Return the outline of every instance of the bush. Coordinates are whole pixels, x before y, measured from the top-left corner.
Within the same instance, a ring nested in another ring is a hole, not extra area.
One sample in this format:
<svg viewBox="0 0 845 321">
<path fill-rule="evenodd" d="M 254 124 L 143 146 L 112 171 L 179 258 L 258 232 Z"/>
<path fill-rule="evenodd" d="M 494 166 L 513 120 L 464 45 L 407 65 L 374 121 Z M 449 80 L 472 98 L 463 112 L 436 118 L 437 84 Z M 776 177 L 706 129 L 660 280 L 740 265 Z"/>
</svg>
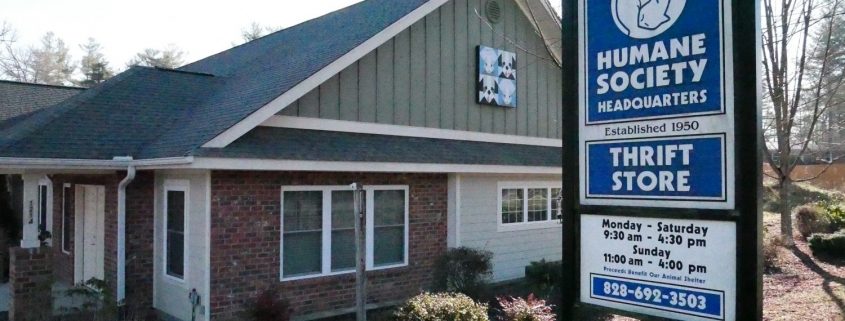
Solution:
<svg viewBox="0 0 845 321">
<path fill-rule="evenodd" d="M 824 208 L 812 205 L 806 205 L 800 207 L 796 210 L 795 219 L 796 228 L 798 231 L 805 239 L 811 235 L 817 233 L 828 233 L 832 232 L 831 221 L 827 218 L 829 217 Z"/>
<path fill-rule="evenodd" d="M 394 315 L 397 321 L 441 321 L 445 320 L 452 321 L 488 321 L 488 309 L 486 305 L 477 303 L 467 296 L 462 294 L 454 293 L 441 293 L 435 294 L 423 293 L 411 299 L 398 309 Z"/>
<path fill-rule="evenodd" d="M 833 234 L 815 234 L 810 237 L 809 241 L 809 245 L 814 255 L 817 256 L 823 255 L 835 258 L 845 258 L 845 229 Z"/>
<path fill-rule="evenodd" d="M 496 298 L 501 308 L 501 315 L 499 318 L 500 321 L 555 321 L 556 319 L 551 306 L 547 305 L 545 301 L 538 299 L 531 293 L 526 299 L 518 298 Z"/>
<path fill-rule="evenodd" d="M 830 231 L 824 233 L 830 233 L 830 232 L 845 228 L 845 208 L 843 208 L 841 203 L 836 202 L 832 201 L 828 201 L 824 202 L 820 202 L 819 205 L 826 215 L 826 219 L 829 223 L 830 227 Z"/>
<path fill-rule="evenodd" d="M 287 301 L 279 298 L 278 292 L 274 287 L 261 293 L 256 299 L 255 303 L 247 311 L 249 320 L 262 321 L 286 321 L 290 320 L 290 306 Z"/>
<path fill-rule="evenodd" d="M 435 286 L 437 290 L 447 292 L 456 292 L 465 294 L 473 298 L 477 299 L 482 297 L 486 289 L 488 280 L 492 273 L 492 265 L 491 263 L 492 253 L 488 251 L 474 249 L 463 247 L 450 249 L 443 255 L 439 258 L 435 267 L 434 276 Z"/>
<path fill-rule="evenodd" d="M 548 261 L 542 260 L 537 262 L 532 262 L 525 269 L 525 277 L 529 287 L 533 292 L 548 300 L 556 302 L 560 295 L 560 285 L 562 281 L 562 261 Z"/>
<path fill-rule="evenodd" d="M 780 251 L 783 246 L 783 241 L 780 235 L 771 235 L 766 229 L 764 232 L 763 248 L 762 249 L 763 255 L 764 271 L 767 273 L 772 273 L 778 271 L 778 266 L 780 255 Z"/>
</svg>

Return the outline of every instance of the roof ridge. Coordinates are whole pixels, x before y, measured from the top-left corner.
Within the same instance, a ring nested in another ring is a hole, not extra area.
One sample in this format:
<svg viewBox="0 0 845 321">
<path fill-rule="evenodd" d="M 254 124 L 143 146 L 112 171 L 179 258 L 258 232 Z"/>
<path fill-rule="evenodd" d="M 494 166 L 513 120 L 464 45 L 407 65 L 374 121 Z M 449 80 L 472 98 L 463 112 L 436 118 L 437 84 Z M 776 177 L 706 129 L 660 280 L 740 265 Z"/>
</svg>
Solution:
<svg viewBox="0 0 845 321">
<path fill-rule="evenodd" d="M 0 80 L 0 83 L 5 83 L 18 85 L 31 86 L 48 87 L 62 89 L 82 90 L 86 90 L 88 88 L 75 86 L 57 85 L 49 84 L 35 83 L 18 81 L 10 80 Z"/>
</svg>

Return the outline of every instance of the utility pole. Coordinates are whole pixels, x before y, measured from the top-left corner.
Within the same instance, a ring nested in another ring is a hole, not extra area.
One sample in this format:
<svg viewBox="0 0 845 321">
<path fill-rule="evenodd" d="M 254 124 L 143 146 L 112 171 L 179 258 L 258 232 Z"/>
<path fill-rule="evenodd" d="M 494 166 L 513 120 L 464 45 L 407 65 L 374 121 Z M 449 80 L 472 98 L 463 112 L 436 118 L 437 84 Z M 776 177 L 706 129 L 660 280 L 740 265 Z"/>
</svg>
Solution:
<svg viewBox="0 0 845 321">
<path fill-rule="evenodd" d="M 366 290 L 366 285 L 367 281 L 366 270 L 365 233 L 364 228 L 366 225 L 365 204 L 364 200 L 365 194 L 362 186 L 356 182 L 351 185 L 353 192 L 353 205 L 355 213 L 355 225 L 356 255 L 356 321 L 366 321 L 366 301 L 367 297 Z"/>
</svg>

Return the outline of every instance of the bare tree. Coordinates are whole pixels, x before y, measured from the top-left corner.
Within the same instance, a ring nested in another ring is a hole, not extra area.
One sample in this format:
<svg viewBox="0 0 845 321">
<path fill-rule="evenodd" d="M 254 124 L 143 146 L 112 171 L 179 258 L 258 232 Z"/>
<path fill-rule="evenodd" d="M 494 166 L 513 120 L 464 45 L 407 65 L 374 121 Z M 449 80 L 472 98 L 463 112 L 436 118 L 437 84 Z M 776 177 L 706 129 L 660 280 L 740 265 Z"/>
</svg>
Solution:
<svg viewBox="0 0 845 321">
<path fill-rule="evenodd" d="M 268 34 L 281 30 L 282 29 L 278 27 L 264 26 L 256 22 L 252 22 L 248 27 L 241 30 L 242 43 L 246 43 L 260 38 Z M 237 43 L 233 43 L 233 46 L 238 44 Z"/>
<path fill-rule="evenodd" d="M 110 68 L 109 63 L 101 51 L 101 45 L 93 38 L 89 38 L 88 42 L 79 46 L 85 54 L 80 61 L 80 70 L 84 78 L 77 82 L 78 85 L 88 87 L 106 80 L 110 78 L 114 75 L 114 71 Z"/>
<path fill-rule="evenodd" d="M 834 19 L 841 9 L 841 0 L 783 0 L 775 5 L 772 0 L 763 0 L 763 58 L 765 99 L 768 104 L 767 117 L 764 133 L 766 159 L 771 168 L 771 176 L 777 180 L 779 185 L 780 213 L 782 224 L 781 234 L 786 244 L 793 245 L 792 208 L 789 197 L 794 182 L 810 180 L 816 177 L 795 178 L 792 173 L 813 142 L 814 133 L 821 117 L 835 102 L 833 93 L 838 92 L 844 82 L 842 77 L 823 77 L 829 74 L 832 67 L 831 61 L 837 51 L 843 48 L 838 48 L 832 37 L 835 23 L 824 23 Z M 822 29 L 816 34 L 823 35 L 812 40 L 813 30 L 819 30 L 820 25 Z"/>
<path fill-rule="evenodd" d="M 76 67 L 69 53 L 69 49 L 62 40 L 50 31 L 41 38 L 40 45 L 27 48 L 21 48 L 17 46 L 17 40 L 14 30 L 9 27 L 3 43 L 3 51 L 0 57 L 0 69 L 4 77 L 17 81 L 55 85 L 73 85 L 72 76 Z"/>
<path fill-rule="evenodd" d="M 137 65 L 142 66 L 163 68 L 176 69 L 184 64 L 184 58 L 185 53 L 180 49 L 173 45 L 171 45 L 162 50 L 149 48 L 137 53 L 127 64 L 127 66 L 135 66 Z"/>
</svg>

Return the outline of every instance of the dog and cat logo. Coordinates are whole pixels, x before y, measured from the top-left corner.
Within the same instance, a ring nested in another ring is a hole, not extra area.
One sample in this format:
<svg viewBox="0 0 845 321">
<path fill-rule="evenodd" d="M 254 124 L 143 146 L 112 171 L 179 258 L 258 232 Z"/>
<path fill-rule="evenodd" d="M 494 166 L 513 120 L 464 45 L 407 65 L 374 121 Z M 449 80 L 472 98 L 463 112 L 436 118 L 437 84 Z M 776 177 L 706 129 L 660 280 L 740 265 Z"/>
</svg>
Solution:
<svg viewBox="0 0 845 321">
<path fill-rule="evenodd" d="M 616 25 L 622 32 L 630 37 L 638 39 L 648 39 L 660 35 L 671 27 L 679 18 L 686 4 L 686 0 L 612 0 L 612 14 Z"/>
<path fill-rule="evenodd" d="M 478 103 L 496 106 L 513 107 L 517 106 L 516 68 L 517 62 L 517 58 L 515 53 L 483 46 L 478 46 L 478 77 L 477 81 Z"/>
</svg>

